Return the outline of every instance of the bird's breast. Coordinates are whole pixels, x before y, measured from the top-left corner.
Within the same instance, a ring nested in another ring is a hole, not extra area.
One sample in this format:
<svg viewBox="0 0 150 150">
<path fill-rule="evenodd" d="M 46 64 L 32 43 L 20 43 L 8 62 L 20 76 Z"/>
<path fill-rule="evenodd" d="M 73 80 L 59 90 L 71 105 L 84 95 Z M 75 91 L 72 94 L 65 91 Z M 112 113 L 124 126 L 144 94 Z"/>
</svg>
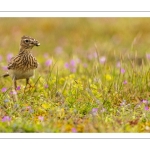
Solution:
<svg viewBox="0 0 150 150">
<path fill-rule="evenodd" d="M 12 78 L 16 80 L 20 79 L 24 79 L 32 77 L 34 74 L 34 70 L 20 71 L 22 70 L 9 70 L 9 73 Z"/>
</svg>

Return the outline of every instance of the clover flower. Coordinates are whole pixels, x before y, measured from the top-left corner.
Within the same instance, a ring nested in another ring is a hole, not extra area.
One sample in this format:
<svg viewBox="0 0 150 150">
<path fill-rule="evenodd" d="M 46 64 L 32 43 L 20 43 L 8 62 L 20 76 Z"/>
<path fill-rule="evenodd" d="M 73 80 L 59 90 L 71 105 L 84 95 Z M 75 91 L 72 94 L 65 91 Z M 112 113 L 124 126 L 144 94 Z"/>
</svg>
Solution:
<svg viewBox="0 0 150 150">
<path fill-rule="evenodd" d="M 72 73 L 76 72 L 77 64 L 77 62 L 78 64 L 80 60 L 73 60 L 73 59 L 69 62 L 65 63 L 65 68 L 69 69 L 71 73 L 72 71 Z"/>
<path fill-rule="evenodd" d="M 125 69 L 123 68 L 120 69 L 121 74 L 124 74 L 125 73 Z"/>
<path fill-rule="evenodd" d="M 99 62 L 102 64 L 104 64 L 106 61 L 106 57 L 105 56 L 101 56 L 103 57 L 99 58 Z"/>
<path fill-rule="evenodd" d="M 92 110 L 92 114 L 95 115 L 98 113 L 98 108 L 93 108 Z"/>
<path fill-rule="evenodd" d="M 7 56 L 7 61 L 9 62 L 13 56 L 12 52 L 11 54 L 10 52 Z"/>
<path fill-rule="evenodd" d="M 52 59 L 48 59 L 45 63 L 45 65 L 49 67 L 50 66 L 52 65 Z"/>
<path fill-rule="evenodd" d="M 3 89 L 1 90 L 3 93 L 7 91 L 7 88 L 3 87 L 5 88 L 1 88 Z"/>
<path fill-rule="evenodd" d="M 8 116 L 5 116 L 2 118 L 2 122 L 8 122 L 12 119 Z"/>
</svg>

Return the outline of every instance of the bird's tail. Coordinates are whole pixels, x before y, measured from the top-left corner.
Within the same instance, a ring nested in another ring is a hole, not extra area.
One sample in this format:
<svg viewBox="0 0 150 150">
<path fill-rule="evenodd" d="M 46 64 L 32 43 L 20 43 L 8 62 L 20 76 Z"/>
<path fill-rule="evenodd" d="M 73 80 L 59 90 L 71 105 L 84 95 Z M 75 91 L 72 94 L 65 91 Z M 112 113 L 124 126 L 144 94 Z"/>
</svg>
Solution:
<svg viewBox="0 0 150 150">
<path fill-rule="evenodd" d="M 6 77 L 9 76 L 9 73 L 5 73 L 7 74 L 2 75 L 2 77 Z"/>
</svg>

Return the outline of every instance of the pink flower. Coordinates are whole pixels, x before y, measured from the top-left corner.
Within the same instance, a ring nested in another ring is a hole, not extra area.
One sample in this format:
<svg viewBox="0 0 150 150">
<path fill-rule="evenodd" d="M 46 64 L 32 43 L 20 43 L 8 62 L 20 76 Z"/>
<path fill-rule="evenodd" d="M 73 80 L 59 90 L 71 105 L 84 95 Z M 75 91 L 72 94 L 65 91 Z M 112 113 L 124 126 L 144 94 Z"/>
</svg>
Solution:
<svg viewBox="0 0 150 150">
<path fill-rule="evenodd" d="M 52 59 L 48 59 L 45 63 L 45 65 L 49 67 L 49 65 L 50 67 L 52 63 Z"/>
<path fill-rule="evenodd" d="M 69 69 L 70 65 L 68 62 L 67 63 L 66 62 L 64 66 Z"/>
<path fill-rule="evenodd" d="M 146 58 L 149 59 L 150 59 L 150 54 L 146 54 Z"/>
<path fill-rule="evenodd" d="M 123 100 L 121 104 L 119 105 L 122 106 L 126 105 L 126 100 Z"/>
<path fill-rule="evenodd" d="M 106 62 L 106 57 L 105 56 L 101 56 L 103 57 L 99 58 L 100 63 L 103 64 Z"/>
<path fill-rule="evenodd" d="M 13 56 L 12 52 L 11 54 L 10 52 L 7 56 L 7 59 L 8 63 Z"/>
<path fill-rule="evenodd" d="M 26 106 L 26 109 L 30 111 L 31 110 L 31 106 Z"/>
<path fill-rule="evenodd" d="M 38 120 L 43 121 L 44 119 L 44 117 L 42 116 L 38 116 Z"/>
<path fill-rule="evenodd" d="M 45 84 L 44 87 L 47 88 L 49 87 L 48 84 Z"/>
<path fill-rule="evenodd" d="M 7 122 L 11 120 L 11 118 L 9 116 L 5 116 L 2 118 L 2 122 Z"/>
<path fill-rule="evenodd" d="M 22 89 L 21 88 L 21 86 L 19 86 L 15 89 L 18 90 Z"/>
<path fill-rule="evenodd" d="M 17 92 L 14 90 L 9 93 L 12 95 L 17 95 Z"/>
<path fill-rule="evenodd" d="M 148 111 L 149 109 L 149 107 L 147 106 L 145 106 L 145 110 Z"/>
<path fill-rule="evenodd" d="M 148 100 L 142 100 L 142 103 L 147 104 L 148 104 Z"/>
<path fill-rule="evenodd" d="M 76 128 L 72 128 L 72 132 L 74 133 L 78 133 L 77 132 Z"/>
<path fill-rule="evenodd" d="M 119 62 L 118 61 L 116 65 L 118 69 L 119 68 L 121 67 L 121 63 Z"/>
<path fill-rule="evenodd" d="M 120 71 L 123 75 L 125 73 L 125 69 L 123 68 L 121 68 Z"/>
<path fill-rule="evenodd" d="M 93 108 L 92 110 L 92 114 L 95 115 L 97 114 L 98 110 L 98 108 Z"/>
<path fill-rule="evenodd" d="M 70 62 L 70 66 L 73 67 L 77 66 L 76 65 L 76 64 L 75 60 L 71 60 Z"/>
<path fill-rule="evenodd" d="M 123 80 L 123 84 L 126 84 L 129 83 L 125 80 L 124 82 Z"/>
<path fill-rule="evenodd" d="M 70 72 L 74 73 L 75 71 L 76 73 L 77 62 L 78 64 L 80 60 L 78 59 L 74 60 L 70 60 L 72 61 L 65 63 L 64 67 L 65 65 L 65 69 L 66 68 L 70 70 Z"/>
<path fill-rule="evenodd" d="M 3 87 L 5 88 L 1 88 L 3 89 L 0 91 L 5 92 L 7 91 L 7 88 Z"/>
</svg>

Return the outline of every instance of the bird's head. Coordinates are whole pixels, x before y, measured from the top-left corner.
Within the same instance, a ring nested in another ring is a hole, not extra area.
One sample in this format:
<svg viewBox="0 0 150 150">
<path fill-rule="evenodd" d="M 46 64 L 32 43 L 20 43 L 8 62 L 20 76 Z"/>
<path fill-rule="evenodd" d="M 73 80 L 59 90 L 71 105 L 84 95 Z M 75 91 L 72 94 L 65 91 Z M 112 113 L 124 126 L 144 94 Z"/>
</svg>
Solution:
<svg viewBox="0 0 150 150">
<path fill-rule="evenodd" d="M 35 46 L 40 46 L 40 43 L 35 39 L 31 37 L 27 36 L 23 36 L 21 39 L 20 46 L 23 48 L 27 49 L 31 49 Z"/>
</svg>

